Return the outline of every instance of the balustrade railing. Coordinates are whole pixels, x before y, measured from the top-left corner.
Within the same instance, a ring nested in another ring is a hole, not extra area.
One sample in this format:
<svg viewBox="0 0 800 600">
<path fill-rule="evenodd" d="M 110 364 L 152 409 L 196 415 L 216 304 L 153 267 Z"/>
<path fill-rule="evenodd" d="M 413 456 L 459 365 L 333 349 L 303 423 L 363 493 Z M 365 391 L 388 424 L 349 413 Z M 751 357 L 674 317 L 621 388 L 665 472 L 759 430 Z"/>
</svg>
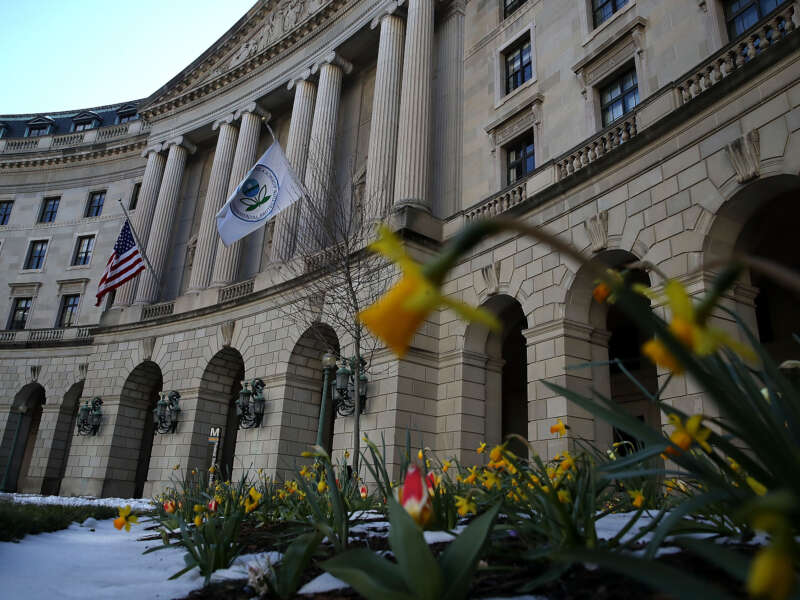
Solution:
<svg viewBox="0 0 800 600">
<path fill-rule="evenodd" d="M 127 133 L 129 129 L 128 123 L 120 125 L 111 127 L 102 128 L 98 132 L 97 141 L 103 141 L 115 138 L 123 135 Z"/>
<path fill-rule="evenodd" d="M 37 329 L 29 330 L 28 335 L 28 341 L 35 342 L 41 342 L 60 341 L 64 336 L 65 329 L 61 328 L 54 328 L 52 329 Z"/>
<path fill-rule="evenodd" d="M 480 218 L 485 218 L 499 215 L 527 199 L 527 180 L 523 180 L 508 188 L 467 211 L 465 217 L 467 222 Z"/>
<path fill-rule="evenodd" d="M 56 136 L 53 139 L 52 147 L 58 147 L 71 146 L 79 144 L 84 141 L 84 135 L 83 131 L 78 133 L 70 134 L 66 135 Z"/>
<path fill-rule="evenodd" d="M 0 331 L 0 343 L 5 342 L 14 342 L 17 332 L 18 331 L 12 330 L 6 331 Z"/>
<path fill-rule="evenodd" d="M 28 139 L 8 140 L 4 151 L 8 153 L 26 151 L 38 148 L 38 138 L 32 138 Z"/>
<path fill-rule="evenodd" d="M 164 302 L 147 306 L 143 308 L 141 318 L 143 320 L 148 320 L 170 315 L 174 313 L 174 301 Z"/>
<path fill-rule="evenodd" d="M 563 179 L 582 169 L 636 136 L 638 132 L 636 121 L 637 111 L 632 111 L 603 130 L 595 137 L 590 139 L 585 143 L 556 160 L 556 172 L 559 180 Z"/>
<path fill-rule="evenodd" d="M 254 279 L 249 280 L 234 284 L 220 289 L 219 292 L 218 302 L 224 302 L 236 299 L 247 295 L 253 292 L 254 286 Z"/>
</svg>

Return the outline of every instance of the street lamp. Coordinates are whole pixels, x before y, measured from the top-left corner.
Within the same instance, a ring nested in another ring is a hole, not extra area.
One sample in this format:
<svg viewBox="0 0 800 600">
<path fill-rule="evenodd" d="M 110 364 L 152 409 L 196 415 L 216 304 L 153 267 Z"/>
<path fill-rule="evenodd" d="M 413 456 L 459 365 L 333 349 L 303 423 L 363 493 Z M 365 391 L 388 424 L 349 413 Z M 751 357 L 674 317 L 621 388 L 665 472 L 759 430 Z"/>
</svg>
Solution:
<svg viewBox="0 0 800 600">
<path fill-rule="evenodd" d="M 153 410 L 153 420 L 155 428 L 155 432 L 159 434 L 175 433 L 178 422 L 178 415 L 180 411 L 179 402 L 180 394 L 175 390 L 168 392 L 162 392 L 156 406 Z"/>
<path fill-rule="evenodd" d="M 317 446 L 322 446 L 322 440 L 327 408 L 328 396 L 328 392 L 330 385 L 331 374 L 336 366 L 336 356 L 326 351 L 321 360 L 323 371 L 323 386 L 318 425 L 317 437 L 316 442 Z"/>
<path fill-rule="evenodd" d="M 265 387 L 263 380 L 256 378 L 250 382 L 246 381 L 242 381 L 242 389 L 236 402 L 236 409 L 239 422 L 239 429 L 259 428 L 263 418 L 265 406 L 265 400 L 263 395 L 263 391 Z M 252 391 L 248 389 L 248 385 L 252 387 Z"/>
<path fill-rule="evenodd" d="M 95 396 L 91 401 L 87 400 L 84 405 L 80 407 L 77 422 L 77 434 L 80 436 L 97 435 L 102 418 L 102 411 L 100 407 L 103 403 L 101 397 Z"/>
<path fill-rule="evenodd" d="M 359 361 L 355 358 L 348 359 L 344 359 L 342 366 L 336 371 L 335 396 L 336 410 L 340 416 L 350 416 L 354 414 L 355 410 L 355 375 L 359 378 L 359 385 L 360 413 L 364 412 L 367 393 L 367 386 L 368 380 L 365 372 L 366 362 L 362 357 Z M 360 362 L 360 366 L 356 363 Z"/>
</svg>

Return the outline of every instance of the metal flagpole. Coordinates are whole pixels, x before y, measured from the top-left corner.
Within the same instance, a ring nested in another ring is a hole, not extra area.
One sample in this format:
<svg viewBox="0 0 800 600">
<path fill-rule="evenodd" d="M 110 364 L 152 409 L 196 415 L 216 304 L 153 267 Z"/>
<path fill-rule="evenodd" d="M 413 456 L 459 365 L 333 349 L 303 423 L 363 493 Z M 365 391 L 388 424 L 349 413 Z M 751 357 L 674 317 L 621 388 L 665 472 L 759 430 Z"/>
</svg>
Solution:
<svg viewBox="0 0 800 600">
<path fill-rule="evenodd" d="M 158 289 L 160 289 L 161 285 L 159 277 L 155 272 L 146 255 L 144 248 L 140 242 L 132 222 L 121 198 L 117 198 L 118 201 L 125 215 L 135 241 L 138 247 L 145 264 L 155 279 Z"/>
</svg>

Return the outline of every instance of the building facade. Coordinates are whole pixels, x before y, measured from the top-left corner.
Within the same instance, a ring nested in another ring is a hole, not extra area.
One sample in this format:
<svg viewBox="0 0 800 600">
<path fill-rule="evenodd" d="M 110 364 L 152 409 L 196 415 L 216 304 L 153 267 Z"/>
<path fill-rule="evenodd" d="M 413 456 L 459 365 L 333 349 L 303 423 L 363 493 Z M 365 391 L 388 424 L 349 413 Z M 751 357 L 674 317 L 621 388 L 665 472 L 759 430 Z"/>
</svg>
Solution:
<svg viewBox="0 0 800 600">
<path fill-rule="evenodd" d="M 302 214 L 290 207 L 269 225 L 228 248 L 219 242 L 213 217 L 275 135 L 300 178 L 320 193 L 351 178 L 386 213 L 415 256 L 428 256 L 471 219 L 505 214 L 542 227 L 573 245 L 588 259 L 616 268 L 638 262 L 637 278 L 656 289 L 670 276 L 702 296 L 723 258 L 744 251 L 797 267 L 800 259 L 792 238 L 800 179 L 800 2 L 773 0 L 260 0 L 226 34 L 187 68 L 146 100 L 54 115 L 0 115 L 0 285 L 9 292 L 0 301 L 5 330 L 0 331 L 0 468 L 5 488 L 31 492 L 125 496 L 154 494 L 168 484 L 175 468 L 208 469 L 212 428 L 221 430 L 218 459 L 235 474 L 259 468 L 281 477 L 292 471 L 316 438 L 323 384 L 321 357 L 327 350 L 347 355 L 352 339 L 327 322 L 304 328 L 286 315 L 315 274 L 292 275 Z M 508 235 L 483 243 L 449 275 L 445 293 L 494 312 L 504 325 L 500 334 L 460 321 L 449 309 L 436 312 L 418 331 L 404 359 L 380 349 L 372 357 L 361 431 L 385 443 L 390 464 L 396 465 L 409 430 L 415 443 L 468 464 L 476 460 L 475 447 L 517 432 L 545 457 L 554 456 L 576 435 L 605 446 L 625 437 L 550 390 L 547 381 L 584 393 L 593 388 L 649 423 L 662 423 L 658 408 L 646 397 L 663 387 L 660 397 L 690 413 L 716 411 L 692 381 L 660 372 L 639 354 L 643 336 L 621 313 L 591 301 L 592 280 L 585 267 L 534 240 Z M 794 296 L 769 280 L 749 273 L 723 303 L 756 333 L 778 360 L 798 357 L 790 335 L 799 329 Z M 146 272 L 117 290 L 113 300 L 94 307 L 94 292 L 123 221 L 125 207 L 157 275 Z M 243 380 L 263 380 L 265 411 L 261 426 L 239 430 L 235 405 Z M 179 391 L 181 412 L 175 433 L 155 434 L 152 413 L 161 392 Z M 354 417 L 339 416 L 327 425 L 326 443 L 338 458 L 351 443 Z M 97 435 L 76 435 L 78 407 L 96 396 L 104 401 Z M 571 428 L 566 439 L 549 433 L 558 418 Z M 733 330 L 734 317 L 721 311 L 714 319 Z"/>
</svg>

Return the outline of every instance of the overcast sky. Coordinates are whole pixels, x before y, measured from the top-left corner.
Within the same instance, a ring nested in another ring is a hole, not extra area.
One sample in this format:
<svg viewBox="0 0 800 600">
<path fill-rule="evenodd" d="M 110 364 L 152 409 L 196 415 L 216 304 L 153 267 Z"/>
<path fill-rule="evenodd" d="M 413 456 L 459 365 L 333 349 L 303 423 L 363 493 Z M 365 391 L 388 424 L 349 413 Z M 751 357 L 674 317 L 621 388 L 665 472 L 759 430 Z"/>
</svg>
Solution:
<svg viewBox="0 0 800 600">
<path fill-rule="evenodd" d="M 0 0 L 0 114 L 41 113 L 92 107 L 147 97 L 187 66 L 212 44 L 249 10 L 256 0 L 139 0 L 132 2 L 101 0 Z"/>
</svg>

